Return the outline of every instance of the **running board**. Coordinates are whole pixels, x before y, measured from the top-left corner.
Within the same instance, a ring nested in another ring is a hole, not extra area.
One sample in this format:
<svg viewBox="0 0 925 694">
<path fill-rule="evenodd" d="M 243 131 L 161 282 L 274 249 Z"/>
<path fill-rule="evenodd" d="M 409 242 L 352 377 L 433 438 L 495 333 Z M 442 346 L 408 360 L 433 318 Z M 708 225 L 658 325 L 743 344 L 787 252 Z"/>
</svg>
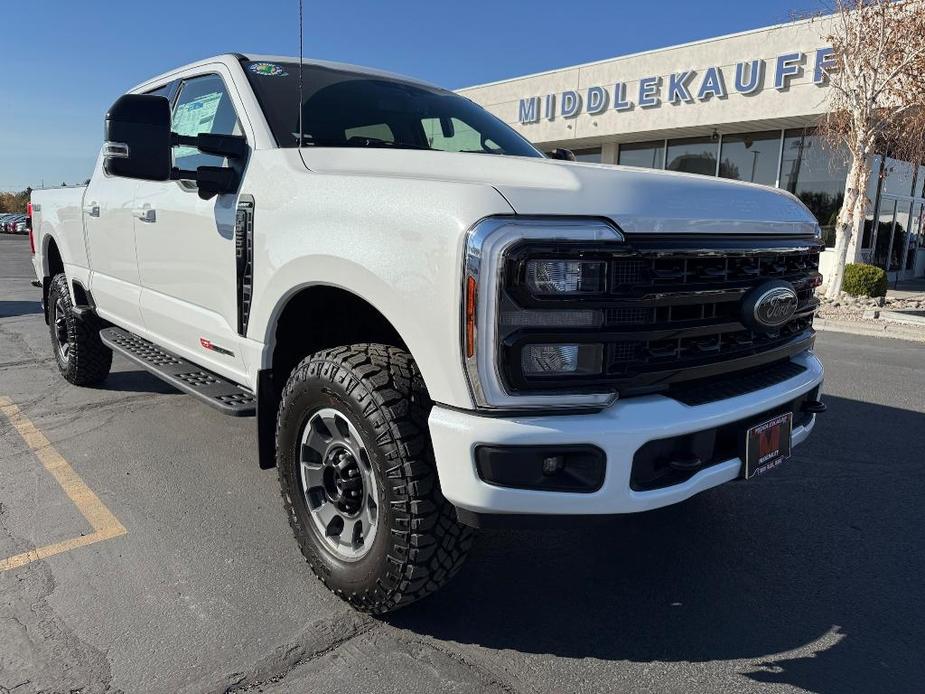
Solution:
<svg viewBox="0 0 925 694">
<path fill-rule="evenodd" d="M 100 331 L 100 338 L 105 345 L 146 369 L 156 376 L 178 389 L 196 397 L 227 415 L 236 416 L 253 416 L 256 412 L 256 397 L 252 392 L 216 374 L 175 355 L 136 335 L 117 327 L 109 327 Z"/>
</svg>

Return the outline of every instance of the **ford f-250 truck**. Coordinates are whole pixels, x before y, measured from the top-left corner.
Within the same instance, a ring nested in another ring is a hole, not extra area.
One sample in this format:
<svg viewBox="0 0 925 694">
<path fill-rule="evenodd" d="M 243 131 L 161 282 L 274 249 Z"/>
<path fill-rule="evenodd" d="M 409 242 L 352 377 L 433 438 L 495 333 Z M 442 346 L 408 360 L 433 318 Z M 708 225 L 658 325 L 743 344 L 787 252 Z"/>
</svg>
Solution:
<svg viewBox="0 0 925 694">
<path fill-rule="evenodd" d="M 813 352 L 820 231 L 813 216 L 795 197 L 781 190 L 713 178 L 570 161 L 565 149 L 548 158 L 502 122 L 460 95 L 405 77 L 347 65 L 235 54 L 211 58 L 153 78 L 120 97 L 106 114 L 104 143 L 87 188 L 37 191 L 32 199 L 34 261 L 57 365 L 68 382 L 85 386 L 105 381 L 115 351 L 230 415 L 256 415 L 259 465 L 277 467 L 286 514 L 310 567 L 328 587 L 361 610 L 386 613 L 438 589 L 460 568 L 477 527 L 637 512 L 673 504 L 722 483 L 752 477 L 781 463 L 814 427 L 824 369 Z"/>
</svg>

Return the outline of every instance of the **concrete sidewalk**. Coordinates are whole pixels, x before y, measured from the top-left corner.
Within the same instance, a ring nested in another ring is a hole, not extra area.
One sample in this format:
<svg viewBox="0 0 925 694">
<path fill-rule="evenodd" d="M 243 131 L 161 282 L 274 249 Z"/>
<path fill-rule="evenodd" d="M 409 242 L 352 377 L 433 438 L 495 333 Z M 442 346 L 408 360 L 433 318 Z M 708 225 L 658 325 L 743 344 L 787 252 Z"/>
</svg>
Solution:
<svg viewBox="0 0 925 694">
<path fill-rule="evenodd" d="M 883 337 L 925 343 L 925 328 L 913 325 L 894 322 L 886 320 L 870 320 L 858 321 L 816 317 L 813 323 L 814 330 L 821 332 L 832 332 L 874 337 Z"/>
<path fill-rule="evenodd" d="M 902 299 L 913 299 L 925 301 L 925 278 L 917 278 L 917 279 L 901 281 L 893 288 L 888 289 L 887 294 L 887 298 Z"/>
</svg>

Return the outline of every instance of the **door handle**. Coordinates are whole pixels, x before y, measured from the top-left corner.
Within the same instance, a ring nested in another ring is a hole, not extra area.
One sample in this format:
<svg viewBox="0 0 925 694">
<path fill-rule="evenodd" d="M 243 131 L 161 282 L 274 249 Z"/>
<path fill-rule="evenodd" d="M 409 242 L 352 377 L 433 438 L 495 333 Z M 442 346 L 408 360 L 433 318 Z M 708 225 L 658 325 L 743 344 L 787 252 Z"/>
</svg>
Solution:
<svg viewBox="0 0 925 694">
<path fill-rule="evenodd" d="M 100 208 L 99 204 L 95 202 L 92 202 L 88 204 L 83 206 L 83 212 L 89 216 L 96 217 L 100 217 Z"/>
<path fill-rule="evenodd" d="M 133 213 L 135 217 L 144 222 L 148 223 L 152 223 L 156 222 L 156 210 L 146 203 L 143 206 L 134 208 Z"/>
</svg>

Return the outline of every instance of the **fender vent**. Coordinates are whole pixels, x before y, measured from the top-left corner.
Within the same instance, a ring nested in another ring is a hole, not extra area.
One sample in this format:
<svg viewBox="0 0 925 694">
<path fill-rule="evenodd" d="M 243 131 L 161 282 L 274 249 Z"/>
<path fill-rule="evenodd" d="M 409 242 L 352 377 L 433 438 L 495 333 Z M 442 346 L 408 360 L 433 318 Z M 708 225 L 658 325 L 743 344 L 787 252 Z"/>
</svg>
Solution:
<svg viewBox="0 0 925 694">
<path fill-rule="evenodd" d="M 254 200 L 252 196 L 242 195 L 237 206 L 235 221 L 236 281 L 238 314 L 237 329 L 238 334 L 242 336 L 246 335 L 252 296 L 253 272 L 253 234 Z"/>
</svg>

